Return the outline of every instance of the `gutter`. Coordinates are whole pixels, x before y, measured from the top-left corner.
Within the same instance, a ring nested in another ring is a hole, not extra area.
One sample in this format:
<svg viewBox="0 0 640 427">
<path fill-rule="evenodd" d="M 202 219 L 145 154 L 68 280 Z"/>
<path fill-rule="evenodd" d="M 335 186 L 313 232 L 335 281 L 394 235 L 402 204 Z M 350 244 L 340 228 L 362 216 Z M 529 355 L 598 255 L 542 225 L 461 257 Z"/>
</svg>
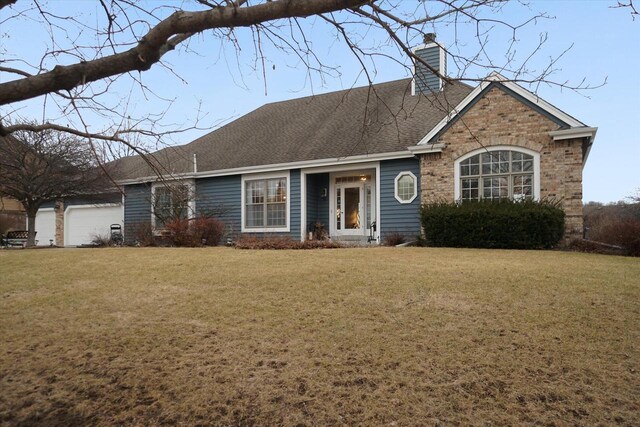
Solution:
<svg viewBox="0 0 640 427">
<path fill-rule="evenodd" d="M 587 146 L 583 153 L 583 168 L 586 163 L 598 129 L 597 127 L 589 127 L 586 126 L 582 127 L 577 127 L 552 131 L 547 133 L 552 137 L 554 141 L 558 141 L 570 139 L 577 139 L 582 138 L 586 139 Z"/>
<path fill-rule="evenodd" d="M 283 163 L 266 165 L 250 166 L 217 170 L 217 171 L 190 172 L 168 175 L 169 180 L 175 180 L 227 176 L 231 175 L 260 173 L 276 171 L 287 169 L 303 169 L 327 166 L 334 166 L 353 163 L 360 163 L 401 158 L 408 158 L 415 157 L 414 148 L 420 153 L 425 152 L 438 152 L 442 150 L 442 147 L 434 147 L 432 151 L 422 151 L 427 149 L 426 147 L 409 147 L 406 151 L 361 155 L 338 158 L 334 158 Z M 159 181 L 161 179 L 156 175 L 138 178 L 121 180 L 116 181 L 120 185 L 127 185 Z"/>
</svg>

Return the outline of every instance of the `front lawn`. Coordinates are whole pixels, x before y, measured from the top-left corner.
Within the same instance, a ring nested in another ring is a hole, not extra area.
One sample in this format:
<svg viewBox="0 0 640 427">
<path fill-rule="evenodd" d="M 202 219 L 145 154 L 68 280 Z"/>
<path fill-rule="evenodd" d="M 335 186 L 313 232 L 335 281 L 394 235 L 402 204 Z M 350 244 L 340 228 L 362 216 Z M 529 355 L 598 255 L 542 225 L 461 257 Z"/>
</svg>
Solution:
<svg viewBox="0 0 640 427">
<path fill-rule="evenodd" d="M 0 424 L 21 425 L 123 424 L 306 425 L 343 425 L 526 424 L 555 425 L 636 424 L 639 416 L 640 260 L 632 258 L 544 251 L 504 251 L 410 248 L 385 248 L 297 251 L 254 251 L 223 248 L 184 249 L 118 248 L 0 251 Z"/>
</svg>

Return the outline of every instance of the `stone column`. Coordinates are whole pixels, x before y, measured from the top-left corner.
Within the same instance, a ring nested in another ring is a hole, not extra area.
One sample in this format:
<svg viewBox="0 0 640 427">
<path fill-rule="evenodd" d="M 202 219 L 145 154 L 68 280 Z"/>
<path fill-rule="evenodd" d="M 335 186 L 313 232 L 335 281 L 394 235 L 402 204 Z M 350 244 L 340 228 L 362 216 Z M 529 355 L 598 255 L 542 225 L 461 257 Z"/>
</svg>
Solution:
<svg viewBox="0 0 640 427">
<path fill-rule="evenodd" d="M 55 246 L 64 246 L 64 204 L 63 200 L 57 200 L 54 205 L 55 219 Z"/>
</svg>

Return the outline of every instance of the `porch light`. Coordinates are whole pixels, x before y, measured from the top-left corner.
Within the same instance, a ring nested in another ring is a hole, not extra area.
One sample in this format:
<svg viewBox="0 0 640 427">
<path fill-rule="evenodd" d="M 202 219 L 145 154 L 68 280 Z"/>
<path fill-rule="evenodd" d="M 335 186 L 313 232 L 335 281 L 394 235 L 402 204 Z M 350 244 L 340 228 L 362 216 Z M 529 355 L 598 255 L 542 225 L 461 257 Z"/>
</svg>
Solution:
<svg viewBox="0 0 640 427">
<path fill-rule="evenodd" d="M 360 181 L 364 182 L 367 181 L 367 177 L 365 175 L 361 175 L 360 177 Z"/>
</svg>

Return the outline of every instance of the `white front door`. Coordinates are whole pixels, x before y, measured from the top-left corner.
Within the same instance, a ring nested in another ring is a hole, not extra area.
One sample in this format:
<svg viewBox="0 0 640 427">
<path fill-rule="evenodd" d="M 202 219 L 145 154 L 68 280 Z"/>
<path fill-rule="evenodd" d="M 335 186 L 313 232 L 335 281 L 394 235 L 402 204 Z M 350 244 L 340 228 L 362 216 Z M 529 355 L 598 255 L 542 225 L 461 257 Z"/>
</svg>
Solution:
<svg viewBox="0 0 640 427">
<path fill-rule="evenodd" d="M 369 236 L 371 224 L 375 219 L 375 184 L 373 181 L 371 173 L 363 174 L 333 177 L 333 191 L 331 203 L 332 207 L 332 230 L 334 235 L 339 236 L 349 235 L 354 236 Z"/>
<path fill-rule="evenodd" d="M 364 235 L 364 227 L 362 215 L 363 211 L 363 185 L 345 184 L 344 186 L 340 185 L 336 187 L 336 230 L 338 235 Z"/>
</svg>

